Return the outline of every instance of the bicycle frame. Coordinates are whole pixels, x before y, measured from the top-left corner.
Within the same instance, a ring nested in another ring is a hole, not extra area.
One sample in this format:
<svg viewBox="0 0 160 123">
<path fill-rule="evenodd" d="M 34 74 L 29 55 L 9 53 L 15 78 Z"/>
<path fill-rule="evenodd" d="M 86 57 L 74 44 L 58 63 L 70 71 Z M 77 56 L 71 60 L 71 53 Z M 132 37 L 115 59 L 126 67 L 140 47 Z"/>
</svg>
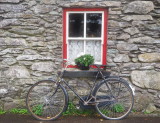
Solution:
<svg viewBox="0 0 160 123">
<path fill-rule="evenodd" d="M 93 91 L 97 82 L 96 82 L 98 78 L 99 75 L 101 75 L 103 80 L 105 80 L 105 76 L 103 75 L 102 71 L 98 70 L 98 71 L 95 78 L 94 83 L 91 89 L 90 90 L 89 94 L 87 96 L 86 102 L 80 95 L 79 97 L 79 93 L 78 95 L 74 90 L 75 89 L 73 89 L 68 85 L 67 80 L 66 82 L 64 78 L 63 80 L 63 76 L 65 72 L 65 69 L 59 77 L 58 82 L 60 85 L 62 81 L 76 96 L 82 101 L 83 101 L 84 105 L 89 105 L 89 104 L 92 99 L 96 99 L 95 98 L 92 94 Z M 93 103 L 95 104 L 97 102 L 93 102 L 90 104 L 94 104 Z M 107 101 L 109 101 L 108 99 Z"/>
</svg>

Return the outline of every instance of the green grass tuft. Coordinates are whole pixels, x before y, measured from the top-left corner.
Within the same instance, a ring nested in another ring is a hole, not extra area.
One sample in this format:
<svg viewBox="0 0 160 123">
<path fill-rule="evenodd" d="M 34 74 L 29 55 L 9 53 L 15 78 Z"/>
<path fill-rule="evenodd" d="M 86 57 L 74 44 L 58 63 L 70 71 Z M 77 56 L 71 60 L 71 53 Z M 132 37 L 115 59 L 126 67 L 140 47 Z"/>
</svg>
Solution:
<svg viewBox="0 0 160 123">
<path fill-rule="evenodd" d="M 89 110 L 85 109 L 86 110 L 78 109 L 77 109 L 75 105 L 71 102 L 69 102 L 67 111 L 63 112 L 63 116 L 67 116 L 76 115 L 83 115 L 81 116 L 93 115 L 94 113 L 94 111 L 92 110 L 87 109 Z"/>
</svg>

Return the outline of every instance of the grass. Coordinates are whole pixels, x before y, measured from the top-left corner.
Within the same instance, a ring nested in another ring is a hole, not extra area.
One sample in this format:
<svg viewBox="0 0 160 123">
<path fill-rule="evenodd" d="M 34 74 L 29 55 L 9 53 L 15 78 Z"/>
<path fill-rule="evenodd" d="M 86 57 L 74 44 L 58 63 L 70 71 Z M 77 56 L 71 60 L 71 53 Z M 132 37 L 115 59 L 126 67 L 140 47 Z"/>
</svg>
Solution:
<svg viewBox="0 0 160 123">
<path fill-rule="evenodd" d="M 77 109 L 75 105 L 71 102 L 69 102 L 67 111 L 63 112 L 63 116 L 69 116 L 73 115 L 71 116 L 75 115 L 79 115 L 83 116 L 92 115 L 94 114 L 94 111 L 93 110 L 89 110 L 85 109 L 86 110 L 78 109 Z"/>
<path fill-rule="evenodd" d="M 113 110 L 118 113 L 124 112 L 125 111 L 125 107 L 121 104 L 117 104 L 113 106 Z"/>
<path fill-rule="evenodd" d="M 0 110 L 0 115 L 1 115 L 6 113 L 7 112 L 1 109 Z"/>
<path fill-rule="evenodd" d="M 22 109 L 14 108 L 10 110 L 9 109 L 9 113 L 16 114 L 29 114 L 27 109 Z"/>
</svg>

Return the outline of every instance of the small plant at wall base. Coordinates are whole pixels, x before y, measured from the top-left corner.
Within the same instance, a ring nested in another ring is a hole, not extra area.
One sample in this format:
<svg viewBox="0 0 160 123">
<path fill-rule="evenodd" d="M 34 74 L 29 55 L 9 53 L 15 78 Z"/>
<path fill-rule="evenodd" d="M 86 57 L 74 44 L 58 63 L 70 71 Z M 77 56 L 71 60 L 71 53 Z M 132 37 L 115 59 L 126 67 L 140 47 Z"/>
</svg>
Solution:
<svg viewBox="0 0 160 123">
<path fill-rule="evenodd" d="M 0 108 L 0 115 L 7 113 L 6 112 L 5 110 L 4 112 L 4 110 Z"/>
<path fill-rule="evenodd" d="M 75 63 L 78 67 L 79 69 L 84 70 L 89 70 L 89 65 L 90 65 L 94 63 L 94 59 L 93 56 L 89 55 L 91 54 L 86 54 L 84 55 L 83 55 L 75 59 Z"/>
</svg>

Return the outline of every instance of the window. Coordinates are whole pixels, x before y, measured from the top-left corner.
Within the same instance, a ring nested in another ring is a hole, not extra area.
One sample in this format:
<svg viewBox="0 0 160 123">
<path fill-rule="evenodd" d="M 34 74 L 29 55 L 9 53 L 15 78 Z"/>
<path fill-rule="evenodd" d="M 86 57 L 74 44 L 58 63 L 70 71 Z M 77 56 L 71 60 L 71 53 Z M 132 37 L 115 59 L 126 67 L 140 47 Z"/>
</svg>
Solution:
<svg viewBox="0 0 160 123">
<path fill-rule="evenodd" d="M 80 8 L 82 9 L 74 8 L 65 8 L 63 11 L 63 58 L 73 62 L 74 64 L 74 59 L 83 54 L 91 54 L 93 57 L 94 55 L 95 63 L 100 64 L 106 64 L 106 60 L 107 40 L 107 13 L 108 15 L 107 9 L 97 8 Z"/>
</svg>

